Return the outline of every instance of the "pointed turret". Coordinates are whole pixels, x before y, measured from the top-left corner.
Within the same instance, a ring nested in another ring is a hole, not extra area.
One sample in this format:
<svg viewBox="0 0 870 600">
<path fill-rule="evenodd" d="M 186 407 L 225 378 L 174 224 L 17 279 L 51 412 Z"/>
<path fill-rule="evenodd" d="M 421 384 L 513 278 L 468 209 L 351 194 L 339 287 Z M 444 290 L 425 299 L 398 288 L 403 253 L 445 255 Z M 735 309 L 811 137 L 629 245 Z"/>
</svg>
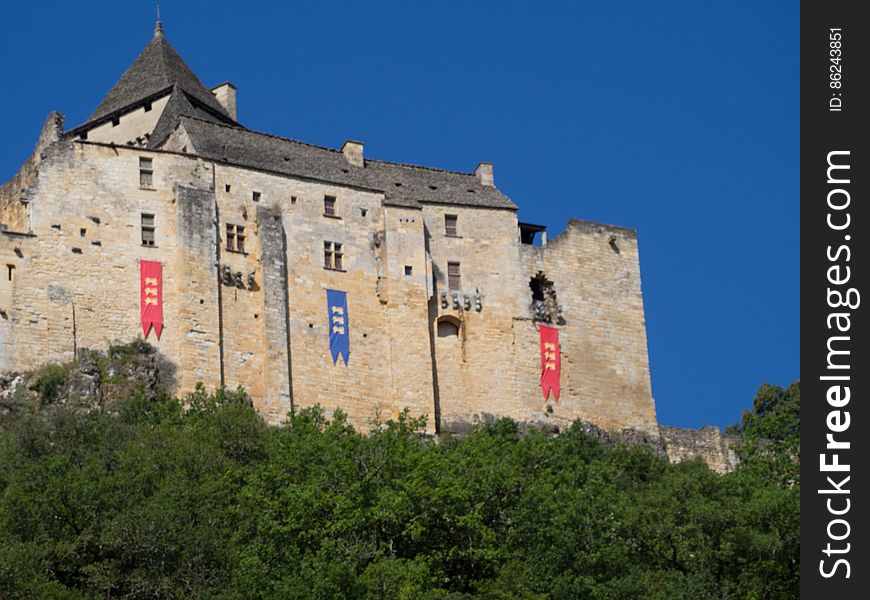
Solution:
<svg viewBox="0 0 870 600">
<path fill-rule="evenodd" d="M 212 91 L 206 88 L 166 39 L 162 23 L 158 18 L 155 24 L 152 39 L 100 103 L 86 123 L 70 131 L 69 135 L 91 140 L 158 147 L 174 128 L 179 116 L 188 116 L 231 125 L 238 125 Z M 157 110 L 151 114 L 152 106 Z"/>
<path fill-rule="evenodd" d="M 185 93 L 200 103 L 216 116 L 232 121 L 226 111 L 192 71 L 169 43 L 164 34 L 161 22 L 157 21 L 152 39 L 149 43 L 110 91 L 88 120 L 94 121 L 166 91 L 176 85 Z"/>
</svg>

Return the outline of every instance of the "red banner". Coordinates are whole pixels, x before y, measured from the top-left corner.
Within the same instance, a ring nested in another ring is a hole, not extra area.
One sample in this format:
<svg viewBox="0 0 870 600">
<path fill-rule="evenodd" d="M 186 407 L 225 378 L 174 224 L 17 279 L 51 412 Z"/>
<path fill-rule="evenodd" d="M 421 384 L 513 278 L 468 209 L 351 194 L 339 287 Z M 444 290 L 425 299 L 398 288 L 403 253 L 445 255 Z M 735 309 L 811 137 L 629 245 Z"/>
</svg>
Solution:
<svg viewBox="0 0 870 600">
<path fill-rule="evenodd" d="M 162 300 L 162 263 L 142 260 L 140 264 L 141 315 L 143 333 L 146 338 L 152 325 L 159 340 L 163 325 Z"/>
<path fill-rule="evenodd" d="M 544 399 L 547 400 L 551 390 L 556 401 L 558 401 L 560 390 L 560 357 L 559 330 L 556 328 L 540 325 L 540 341 L 541 363 L 542 368 L 541 383 Z"/>
</svg>

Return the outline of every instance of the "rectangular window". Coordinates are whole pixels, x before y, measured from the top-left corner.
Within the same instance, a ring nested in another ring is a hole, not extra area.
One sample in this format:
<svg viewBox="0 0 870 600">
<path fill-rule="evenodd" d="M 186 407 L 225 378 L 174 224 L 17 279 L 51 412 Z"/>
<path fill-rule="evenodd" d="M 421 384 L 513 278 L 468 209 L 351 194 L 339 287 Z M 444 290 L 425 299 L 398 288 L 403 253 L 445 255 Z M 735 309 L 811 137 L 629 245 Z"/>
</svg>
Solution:
<svg viewBox="0 0 870 600">
<path fill-rule="evenodd" d="M 451 236 L 455 237 L 458 236 L 458 219 L 457 215 L 445 215 L 445 233 L 447 236 Z"/>
<path fill-rule="evenodd" d="M 413 270 L 412 266 L 406 265 L 404 268 L 404 272 L 405 276 L 411 276 L 413 272 Z"/>
<path fill-rule="evenodd" d="M 335 270 L 343 270 L 343 244 L 336 242 L 324 241 L 324 268 Z"/>
<path fill-rule="evenodd" d="M 140 183 L 140 188 L 149 189 L 153 189 L 153 163 L 151 158 L 140 157 L 139 161 Z"/>
<path fill-rule="evenodd" d="M 148 246 L 155 246 L 155 216 L 152 214 L 141 213 L 141 234 L 142 244 Z"/>
<path fill-rule="evenodd" d="M 255 202 L 259 202 L 261 198 L 261 193 L 258 191 L 253 191 L 252 194 L 252 201 Z"/>
<path fill-rule="evenodd" d="M 448 266 L 447 270 L 448 276 L 448 285 L 449 289 L 458 291 L 461 290 L 461 277 L 460 262 L 448 262 Z"/>
<path fill-rule="evenodd" d="M 336 216 L 336 197 L 328 195 L 324 197 L 324 216 Z"/>
<path fill-rule="evenodd" d="M 7 264 L 7 278 L 10 282 L 14 280 L 14 276 L 15 266 L 11 264 Z"/>
<path fill-rule="evenodd" d="M 231 224 L 226 224 L 226 247 L 227 251 L 245 253 L 245 235 L 244 226 Z"/>
</svg>

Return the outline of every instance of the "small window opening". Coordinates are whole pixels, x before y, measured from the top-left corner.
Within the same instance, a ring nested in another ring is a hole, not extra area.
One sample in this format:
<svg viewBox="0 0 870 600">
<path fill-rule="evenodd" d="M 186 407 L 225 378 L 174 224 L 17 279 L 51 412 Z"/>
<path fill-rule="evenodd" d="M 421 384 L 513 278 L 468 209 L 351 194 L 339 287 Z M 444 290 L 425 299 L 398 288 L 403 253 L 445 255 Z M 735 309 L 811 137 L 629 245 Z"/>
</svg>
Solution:
<svg viewBox="0 0 870 600">
<path fill-rule="evenodd" d="M 367 211 L 368 212 L 366 208 L 362 208 L 360 209 L 361 215 L 364 219 L 367 215 Z"/>
<path fill-rule="evenodd" d="M 80 237 L 84 238 L 85 237 L 87 232 L 86 228 L 80 228 Z"/>
<path fill-rule="evenodd" d="M 120 118 L 113 118 L 111 122 L 113 127 L 117 127 L 120 123 Z"/>
<path fill-rule="evenodd" d="M 404 272 L 405 276 L 411 276 L 413 272 L 413 267 L 408 265 L 404 265 Z"/>
<path fill-rule="evenodd" d="M 437 325 L 437 333 L 439 338 L 454 338 L 459 336 L 459 324 L 451 319 L 443 318 L 438 320 Z"/>
<path fill-rule="evenodd" d="M 297 197 L 295 196 L 291 196 L 291 204 L 295 205 L 297 202 Z"/>
<path fill-rule="evenodd" d="M 149 189 L 153 189 L 153 162 L 151 158 L 141 157 L 139 159 L 140 185 L 141 188 Z"/>
<path fill-rule="evenodd" d="M 144 105 L 144 112 L 150 112 L 152 108 L 152 104 L 149 102 Z"/>
<path fill-rule="evenodd" d="M 328 195 L 324 197 L 324 215 L 329 216 L 336 216 L 336 197 Z"/>
<path fill-rule="evenodd" d="M 334 270 L 343 270 L 343 244 L 336 242 L 328 241 L 324 241 L 324 268 Z"/>
<path fill-rule="evenodd" d="M 142 245 L 149 246 L 155 246 L 155 216 L 152 214 L 141 213 L 141 233 Z"/>
<path fill-rule="evenodd" d="M 15 266 L 11 264 L 7 264 L 7 280 L 11 282 L 12 281 L 14 280 L 14 276 Z"/>
<path fill-rule="evenodd" d="M 82 140 L 87 140 L 88 138 L 88 132 L 86 131 L 84 131 L 80 133 L 79 138 Z"/>
<path fill-rule="evenodd" d="M 257 191 L 253 191 L 252 194 L 252 198 L 253 202 L 259 202 L 261 198 L 261 192 Z"/>
<path fill-rule="evenodd" d="M 448 275 L 448 289 L 457 291 L 461 290 L 461 266 L 459 262 L 448 262 L 448 267 L 447 271 Z"/>
<path fill-rule="evenodd" d="M 243 253 L 245 252 L 245 230 L 244 226 L 227 223 L 226 226 L 226 249 L 229 251 Z"/>
<path fill-rule="evenodd" d="M 227 193 L 231 192 L 231 184 L 226 184 L 225 186 L 225 190 Z"/>
<path fill-rule="evenodd" d="M 445 235 L 453 237 L 458 237 L 458 216 L 456 215 L 447 214 L 445 217 Z"/>
</svg>

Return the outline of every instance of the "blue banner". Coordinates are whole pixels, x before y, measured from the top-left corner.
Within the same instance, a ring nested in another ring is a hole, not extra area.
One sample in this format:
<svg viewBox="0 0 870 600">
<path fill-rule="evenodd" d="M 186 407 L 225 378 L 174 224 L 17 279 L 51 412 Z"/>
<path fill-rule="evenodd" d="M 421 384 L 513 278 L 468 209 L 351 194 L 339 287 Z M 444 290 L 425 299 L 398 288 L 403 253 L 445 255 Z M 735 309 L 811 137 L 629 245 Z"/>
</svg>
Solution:
<svg viewBox="0 0 870 600">
<path fill-rule="evenodd" d="M 330 349 L 334 365 L 337 361 L 339 354 L 341 354 L 346 366 L 349 358 L 349 325 L 346 292 L 333 290 L 326 290 L 328 310 L 329 338 Z"/>
</svg>

